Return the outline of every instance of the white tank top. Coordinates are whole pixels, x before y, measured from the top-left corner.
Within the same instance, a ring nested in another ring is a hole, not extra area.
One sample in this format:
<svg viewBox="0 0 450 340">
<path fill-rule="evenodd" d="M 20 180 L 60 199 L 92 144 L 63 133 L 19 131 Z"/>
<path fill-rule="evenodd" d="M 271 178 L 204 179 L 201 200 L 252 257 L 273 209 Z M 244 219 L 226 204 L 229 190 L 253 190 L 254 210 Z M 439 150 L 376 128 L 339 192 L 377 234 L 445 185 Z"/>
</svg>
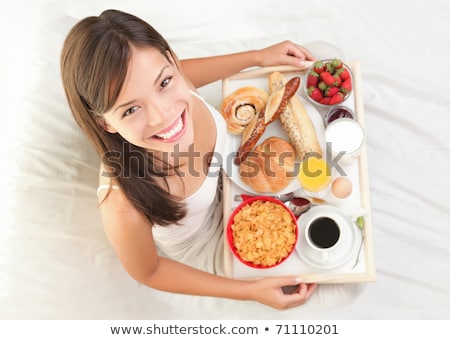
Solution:
<svg viewBox="0 0 450 340">
<path fill-rule="evenodd" d="M 173 225 L 162 227 L 155 224 L 152 230 L 155 242 L 161 255 L 206 271 L 222 275 L 224 266 L 223 247 L 223 226 L 222 222 L 223 210 L 221 199 L 221 194 L 218 190 L 218 183 L 222 167 L 222 159 L 226 159 L 224 153 L 227 133 L 226 124 L 222 116 L 214 107 L 207 103 L 198 94 L 192 93 L 202 100 L 209 109 L 216 125 L 216 140 L 213 158 L 206 177 L 199 189 L 185 200 L 187 207 L 187 215 L 180 221 L 180 225 Z"/>
</svg>

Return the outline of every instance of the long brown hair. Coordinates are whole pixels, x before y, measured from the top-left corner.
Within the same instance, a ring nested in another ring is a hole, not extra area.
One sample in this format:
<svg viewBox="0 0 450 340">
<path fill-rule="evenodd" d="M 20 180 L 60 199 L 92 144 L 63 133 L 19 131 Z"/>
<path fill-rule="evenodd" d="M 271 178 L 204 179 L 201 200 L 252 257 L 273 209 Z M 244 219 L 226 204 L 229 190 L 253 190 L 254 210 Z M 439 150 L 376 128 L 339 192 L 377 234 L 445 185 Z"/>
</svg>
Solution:
<svg viewBox="0 0 450 340">
<path fill-rule="evenodd" d="M 156 178 L 164 178 L 172 168 L 148 151 L 128 142 L 117 133 L 110 133 L 104 130 L 98 122 L 103 113 L 109 111 L 117 100 L 126 76 L 132 46 L 140 47 L 150 46 L 156 49 L 170 61 L 166 53 L 172 54 L 169 44 L 152 26 L 138 17 L 116 10 L 106 10 L 99 17 L 93 16 L 83 19 L 72 28 L 65 39 L 61 56 L 61 73 L 63 85 L 73 117 L 92 143 L 108 170 L 108 175 L 114 178 L 130 201 L 152 224 L 167 225 L 178 222 L 186 213 L 184 204 L 180 199 L 170 194 L 166 183 L 166 188 L 162 188 Z"/>
</svg>

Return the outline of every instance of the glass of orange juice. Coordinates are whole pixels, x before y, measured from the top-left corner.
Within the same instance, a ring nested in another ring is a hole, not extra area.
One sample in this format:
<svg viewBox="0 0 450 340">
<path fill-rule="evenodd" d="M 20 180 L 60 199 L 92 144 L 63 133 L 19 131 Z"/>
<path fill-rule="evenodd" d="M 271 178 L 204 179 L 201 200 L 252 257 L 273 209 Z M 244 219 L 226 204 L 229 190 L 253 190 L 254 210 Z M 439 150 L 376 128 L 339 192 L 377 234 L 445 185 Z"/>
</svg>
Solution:
<svg viewBox="0 0 450 340">
<path fill-rule="evenodd" d="M 331 170 L 324 158 L 319 158 L 315 156 L 311 156 L 304 159 L 300 165 L 300 170 L 298 175 L 298 179 L 302 187 L 307 195 L 314 197 L 321 198 L 327 195 L 330 189 L 332 178 Z"/>
</svg>

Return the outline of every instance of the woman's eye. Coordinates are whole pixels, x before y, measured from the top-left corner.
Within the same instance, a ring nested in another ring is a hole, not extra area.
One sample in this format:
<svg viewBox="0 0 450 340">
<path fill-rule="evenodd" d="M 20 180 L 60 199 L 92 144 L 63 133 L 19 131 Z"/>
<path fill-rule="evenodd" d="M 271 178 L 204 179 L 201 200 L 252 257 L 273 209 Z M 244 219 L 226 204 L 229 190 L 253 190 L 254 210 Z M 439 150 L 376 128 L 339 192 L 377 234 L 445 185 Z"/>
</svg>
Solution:
<svg viewBox="0 0 450 340">
<path fill-rule="evenodd" d="M 140 108 L 137 106 L 132 106 L 123 113 L 123 117 L 125 117 L 137 111 Z"/>
<path fill-rule="evenodd" d="M 166 78 L 162 81 L 160 86 L 162 87 L 160 88 L 164 88 L 169 85 L 170 81 L 171 81 L 172 77 L 168 77 Z"/>
</svg>

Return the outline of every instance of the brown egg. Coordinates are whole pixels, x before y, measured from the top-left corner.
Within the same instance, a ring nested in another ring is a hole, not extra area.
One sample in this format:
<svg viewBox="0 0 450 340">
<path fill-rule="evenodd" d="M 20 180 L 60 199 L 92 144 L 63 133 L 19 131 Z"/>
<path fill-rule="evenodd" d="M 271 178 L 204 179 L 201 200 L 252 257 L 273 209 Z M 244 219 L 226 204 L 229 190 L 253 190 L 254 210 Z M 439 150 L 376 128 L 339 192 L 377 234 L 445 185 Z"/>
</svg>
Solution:
<svg viewBox="0 0 450 340">
<path fill-rule="evenodd" d="M 351 194 L 352 190 L 352 183 L 348 178 L 344 177 L 339 177 L 334 180 L 332 184 L 331 190 L 333 195 L 338 198 L 341 199 L 348 197 Z"/>
</svg>

